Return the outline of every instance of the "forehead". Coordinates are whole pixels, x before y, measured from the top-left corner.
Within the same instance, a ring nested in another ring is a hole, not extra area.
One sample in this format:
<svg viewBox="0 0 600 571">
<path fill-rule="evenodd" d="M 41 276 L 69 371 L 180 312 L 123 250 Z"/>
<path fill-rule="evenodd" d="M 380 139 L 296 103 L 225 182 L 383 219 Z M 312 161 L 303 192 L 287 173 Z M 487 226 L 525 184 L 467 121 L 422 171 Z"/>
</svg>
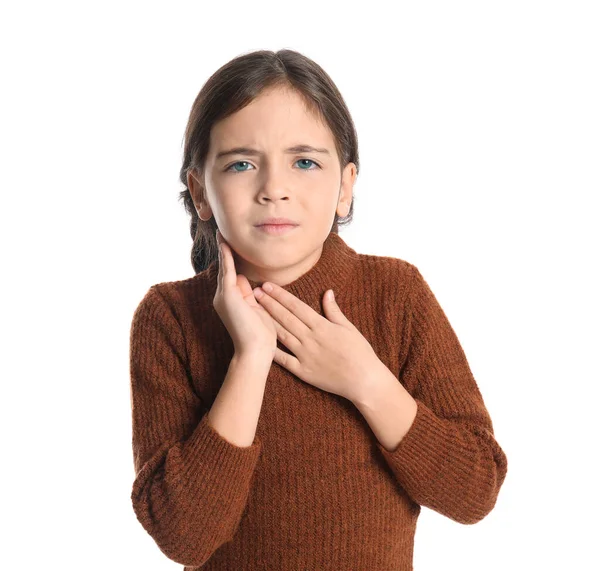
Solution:
<svg viewBox="0 0 600 571">
<path fill-rule="evenodd" d="M 226 147 L 237 145 L 282 145 L 293 144 L 301 139 L 304 143 L 331 147 L 333 143 L 333 136 L 329 128 L 313 110 L 308 107 L 303 97 L 293 89 L 275 88 L 263 92 L 247 106 L 226 118 L 214 124 L 211 130 L 210 143 L 211 151 L 215 153 Z"/>
</svg>

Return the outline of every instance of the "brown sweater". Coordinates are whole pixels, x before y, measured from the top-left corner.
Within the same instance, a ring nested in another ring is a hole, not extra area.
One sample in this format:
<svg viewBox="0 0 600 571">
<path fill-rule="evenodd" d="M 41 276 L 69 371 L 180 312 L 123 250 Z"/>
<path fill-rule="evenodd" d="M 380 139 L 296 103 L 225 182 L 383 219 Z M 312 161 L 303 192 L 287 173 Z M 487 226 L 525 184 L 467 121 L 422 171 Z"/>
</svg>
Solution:
<svg viewBox="0 0 600 571">
<path fill-rule="evenodd" d="M 423 505 L 461 524 L 476 524 L 492 510 L 507 472 L 507 457 L 496 441 L 490 417 L 455 332 L 417 267 L 398 258 L 358 254 L 336 233 L 329 234 L 317 265 L 285 287 L 324 317 L 321 302 L 325 290 L 332 288 L 341 311 L 363 334 L 381 360 L 417 401 L 418 409 L 413 425 L 392 453 L 378 442 L 365 418 L 349 400 L 307 384 L 275 362 L 271 364 L 255 439 L 251 446 L 239 447 L 223 438 L 207 422 L 207 414 L 220 388 L 234 352 L 232 340 L 212 305 L 218 271 L 217 262 L 192 278 L 150 286 L 134 313 L 131 327 L 130 362 L 133 450 L 135 473 L 131 497 L 137 519 L 167 557 L 191 570 L 351 570 L 364 571 L 411 570 L 417 518 Z"/>
</svg>

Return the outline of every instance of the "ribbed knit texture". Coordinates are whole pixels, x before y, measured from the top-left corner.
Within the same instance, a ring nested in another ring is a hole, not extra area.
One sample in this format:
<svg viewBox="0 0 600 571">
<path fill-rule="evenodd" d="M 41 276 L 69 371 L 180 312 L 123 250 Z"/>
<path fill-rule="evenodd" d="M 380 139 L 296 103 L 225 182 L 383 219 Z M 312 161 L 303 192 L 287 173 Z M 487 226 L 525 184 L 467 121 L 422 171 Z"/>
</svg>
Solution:
<svg viewBox="0 0 600 571">
<path fill-rule="evenodd" d="M 218 271 L 217 262 L 190 279 L 152 285 L 135 310 L 131 326 L 130 365 L 135 478 L 131 498 L 137 519 L 168 558 L 185 566 L 185 570 L 358 571 L 412 570 L 414 534 L 422 505 L 465 525 L 478 522 L 492 510 L 507 471 L 507 458 L 494 437 L 492 422 L 454 330 L 417 267 L 398 258 L 358 254 L 336 233 L 329 234 L 317 264 L 285 288 L 324 316 L 321 297 L 330 287 L 343 314 L 361 331 L 381 360 L 417 401 L 418 411 L 411 428 L 393 452 L 380 445 L 366 420 L 351 401 L 311 386 L 273 361 L 267 381 L 254 443 L 240 448 L 219 435 L 207 422 L 206 414 L 220 389 L 233 354 L 232 340 L 212 305 Z"/>
</svg>

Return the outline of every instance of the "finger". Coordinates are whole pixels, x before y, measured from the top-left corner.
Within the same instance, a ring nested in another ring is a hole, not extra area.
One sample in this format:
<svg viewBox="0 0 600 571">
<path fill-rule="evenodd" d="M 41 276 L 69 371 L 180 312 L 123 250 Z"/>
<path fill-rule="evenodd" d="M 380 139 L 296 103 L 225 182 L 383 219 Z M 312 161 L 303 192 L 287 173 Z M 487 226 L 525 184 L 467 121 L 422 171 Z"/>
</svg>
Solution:
<svg viewBox="0 0 600 571">
<path fill-rule="evenodd" d="M 267 293 L 263 293 L 258 300 L 259 304 L 264 307 L 277 323 L 281 327 L 298 340 L 302 340 L 310 331 L 308 326 L 288 309 L 281 304 Z"/>
<path fill-rule="evenodd" d="M 250 285 L 248 280 L 244 274 L 238 274 L 237 277 L 237 285 L 242 293 L 242 297 L 245 299 L 248 304 L 254 307 L 260 307 L 254 296 L 254 293 Z"/>
<path fill-rule="evenodd" d="M 274 361 L 298 377 L 302 378 L 302 373 L 300 363 L 298 359 L 294 356 L 287 353 L 278 348 L 276 348 L 274 356 Z"/>
<path fill-rule="evenodd" d="M 217 229 L 216 236 L 217 245 L 218 263 L 217 286 L 221 291 L 223 288 L 223 278 L 224 274 L 223 263 L 223 259 L 218 230 Z"/>
<path fill-rule="evenodd" d="M 286 313 L 290 313 L 307 328 L 314 329 L 324 317 L 316 312 L 307 304 L 288 291 L 273 282 L 268 282 L 272 289 L 267 292 L 267 297 L 269 296 L 276 301 L 278 306 L 274 306 L 273 310 L 278 312 L 278 316 L 286 319 Z"/>
<path fill-rule="evenodd" d="M 278 340 L 295 354 L 299 352 L 301 348 L 301 344 L 298 338 L 295 336 L 275 319 L 273 317 L 273 321 L 275 325 Z"/>
<path fill-rule="evenodd" d="M 234 261 L 229 247 L 219 230 L 218 234 L 220 242 L 219 246 L 220 254 L 220 266 L 222 266 L 222 284 L 224 288 L 230 288 L 236 286 L 236 273 Z"/>
</svg>

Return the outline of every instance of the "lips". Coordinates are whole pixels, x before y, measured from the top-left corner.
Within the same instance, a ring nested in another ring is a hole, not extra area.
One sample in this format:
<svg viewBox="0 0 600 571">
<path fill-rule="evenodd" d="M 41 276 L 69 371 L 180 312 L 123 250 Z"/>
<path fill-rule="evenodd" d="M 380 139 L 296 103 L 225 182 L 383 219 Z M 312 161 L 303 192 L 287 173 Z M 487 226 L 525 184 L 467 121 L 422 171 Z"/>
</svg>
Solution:
<svg viewBox="0 0 600 571">
<path fill-rule="evenodd" d="M 285 234 L 294 230 L 299 225 L 293 224 L 263 224 L 258 226 L 257 225 L 258 230 L 266 234 L 279 235 Z"/>
<path fill-rule="evenodd" d="M 271 226 L 282 225 L 287 225 L 296 226 L 299 224 L 293 220 L 287 218 L 277 217 L 273 217 L 271 218 L 267 218 L 258 223 L 256 226 L 262 226 L 267 225 Z"/>
</svg>

